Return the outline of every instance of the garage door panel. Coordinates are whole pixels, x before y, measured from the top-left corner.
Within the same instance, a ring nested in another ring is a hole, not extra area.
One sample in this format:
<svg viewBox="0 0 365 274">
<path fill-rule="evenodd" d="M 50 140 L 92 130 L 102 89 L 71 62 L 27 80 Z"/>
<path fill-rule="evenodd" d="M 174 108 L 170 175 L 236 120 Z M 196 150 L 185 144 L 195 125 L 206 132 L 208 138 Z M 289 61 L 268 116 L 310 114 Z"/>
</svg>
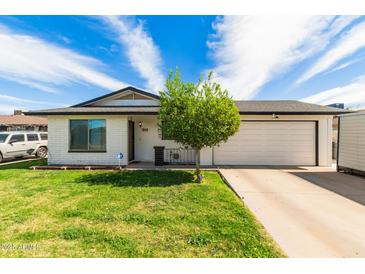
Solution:
<svg viewBox="0 0 365 274">
<path fill-rule="evenodd" d="M 231 151 L 227 153 L 220 153 L 219 156 L 225 156 L 229 161 L 228 157 L 229 157 L 235 160 L 236 159 L 255 158 L 260 158 L 258 157 L 265 158 L 286 158 L 293 157 L 293 156 L 289 154 L 287 155 L 283 154 L 282 156 L 277 154 L 282 153 L 282 151 L 261 151 L 265 153 L 258 153 L 258 151 L 245 151 L 245 157 L 241 157 L 243 153 L 239 152 Z M 312 159 L 313 156 L 312 153 L 304 151 L 300 155 L 301 158 L 308 158 Z"/>
<path fill-rule="evenodd" d="M 293 144 L 290 139 L 281 138 L 281 136 L 278 136 L 280 137 L 274 139 L 268 140 L 267 137 L 261 137 L 263 136 L 255 138 L 247 139 L 243 138 L 240 140 L 231 141 L 227 142 L 231 145 L 246 147 L 249 145 L 257 145 L 257 144 L 259 140 L 261 145 L 270 145 L 277 144 L 284 145 L 286 141 L 288 142 L 287 146 L 292 146 L 294 145 L 298 147 L 305 145 L 305 146 L 309 145 L 313 143 L 313 141 L 309 140 L 307 140 L 312 138 L 312 136 L 307 136 L 307 138 L 306 138 L 302 136 L 302 138 L 296 138 L 296 144 Z M 227 145 L 223 144 L 218 147 L 227 147 Z"/>
<path fill-rule="evenodd" d="M 269 158 L 262 157 L 262 158 L 249 159 L 237 161 L 231 160 L 224 163 L 220 163 L 219 165 L 265 165 L 286 166 L 291 166 L 295 165 L 296 166 L 313 165 L 312 161 L 310 158 L 306 159 L 304 158 L 300 159 L 280 158 L 273 159 Z M 287 162 L 287 161 L 291 161 L 286 164 L 283 164 Z"/>
<path fill-rule="evenodd" d="M 299 141 L 297 144 L 290 144 L 288 139 L 288 143 L 286 144 L 279 140 L 263 140 L 259 138 L 255 139 L 254 139 L 247 141 L 243 139 L 242 140 L 241 142 L 233 142 L 227 144 L 229 145 L 223 145 L 218 148 L 223 148 L 227 150 L 236 151 L 237 151 L 237 149 L 246 151 L 251 149 L 256 150 L 273 149 L 276 145 L 281 146 L 277 149 L 281 150 L 286 148 L 293 151 L 293 147 L 294 145 L 296 150 L 303 149 L 304 151 L 308 150 L 308 146 L 314 145 L 312 141 L 304 140 Z M 256 147 L 258 142 L 260 142 L 260 147 Z M 242 142 L 246 143 L 244 144 L 246 145 L 242 145 Z"/>
<path fill-rule="evenodd" d="M 233 157 L 227 158 L 228 160 L 224 163 L 220 163 L 223 164 L 230 162 L 242 162 L 240 161 L 247 163 L 254 160 L 259 161 L 263 161 L 267 162 L 267 161 L 271 162 L 276 165 L 290 165 L 289 161 L 285 163 L 277 162 L 275 161 L 281 161 L 286 160 L 295 161 L 296 163 L 307 164 L 312 164 L 312 155 L 304 155 L 299 159 L 294 159 L 289 155 L 278 156 L 274 154 L 268 155 L 267 156 L 254 154 L 255 153 L 247 153 L 244 158 Z"/>
<path fill-rule="evenodd" d="M 252 152 L 256 152 L 258 151 L 270 153 L 268 152 L 280 152 L 289 151 L 287 152 L 293 151 L 293 147 L 289 147 L 279 146 L 281 147 L 276 146 L 262 145 L 262 146 L 258 148 L 253 145 L 249 145 L 247 146 L 248 147 L 232 149 L 234 148 L 228 148 L 224 151 L 219 151 L 219 155 L 224 154 L 230 155 L 235 154 L 239 155 L 243 153 L 241 152 L 247 152 L 245 153 Z M 296 152 L 301 152 L 306 153 L 309 155 L 313 155 L 313 151 L 308 151 L 308 147 L 306 146 L 301 146 L 296 148 L 295 149 Z"/>
<path fill-rule="evenodd" d="M 244 135 L 239 135 L 231 138 L 230 140 L 232 141 L 236 140 L 239 141 L 243 139 L 250 139 L 259 138 L 266 139 L 266 136 L 263 135 L 269 134 L 272 136 L 276 136 L 280 137 L 284 139 L 292 139 L 292 138 L 288 136 L 288 131 L 286 132 L 278 133 L 272 130 L 273 131 L 268 131 L 254 132 L 252 133 L 248 132 Z M 312 134 L 308 134 L 308 132 L 303 132 L 299 134 L 298 134 L 291 132 L 292 137 L 293 136 L 295 136 L 298 138 L 307 138 L 309 135 L 311 138 Z"/>
<path fill-rule="evenodd" d="M 236 135 L 229 138 L 227 142 L 222 144 L 214 149 L 214 160 L 215 164 L 249 165 L 315 165 L 315 122 L 250 122 L 244 121 L 241 125 L 239 132 Z"/>
</svg>

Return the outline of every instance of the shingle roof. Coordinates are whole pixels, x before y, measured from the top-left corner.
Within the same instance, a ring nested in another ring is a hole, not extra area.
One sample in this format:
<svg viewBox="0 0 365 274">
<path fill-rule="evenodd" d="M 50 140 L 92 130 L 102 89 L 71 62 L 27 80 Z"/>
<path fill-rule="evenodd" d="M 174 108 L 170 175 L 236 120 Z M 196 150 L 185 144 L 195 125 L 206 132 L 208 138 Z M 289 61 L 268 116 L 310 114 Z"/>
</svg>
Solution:
<svg viewBox="0 0 365 274">
<path fill-rule="evenodd" d="M 350 111 L 330 107 L 290 100 L 276 101 L 267 101 L 250 100 L 246 101 L 235 101 L 235 102 L 239 109 L 241 114 L 312 114 L 335 115 L 343 113 L 347 113 Z M 79 114 L 133 114 L 157 114 L 160 107 L 152 106 L 108 107 L 86 107 L 74 107 L 51 109 L 35 111 L 30 111 L 26 114 L 35 115 L 56 115 Z"/>
<path fill-rule="evenodd" d="M 0 125 L 47 125 L 48 123 L 48 119 L 43 117 L 31 116 L 33 117 L 22 115 L 0 115 Z"/>
<path fill-rule="evenodd" d="M 273 114 L 283 114 L 287 113 L 292 114 L 298 113 L 299 114 L 305 113 L 326 114 L 337 114 L 346 113 L 350 111 L 316 104 L 307 103 L 299 101 L 291 100 L 247 100 L 245 101 L 235 101 L 241 113 L 248 114 L 266 114 L 264 113 Z"/>
<path fill-rule="evenodd" d="M 346 110 L 298 101 L 292 100 L 248 100 L 244 101 L 234 101 L 238 107 L 241 114 L 312 114 L 335 115 L 351 112 Z M 114 114 L 118 115 L 125 114 L 157 114 L 159 110 L 159 107 L 153 106 L 137 106 L 109 107 L 103 106 L 97 107 L 88 106 L 92 103 L 128 91 L 133 91 L 159 100 L 159 96 L 133 87 L 127 87 L 117 91 L 107 94 L 73 106 L 67 108 L 47 109 L 46 110 L 30 111 L 26 114 L 31 115 L 66 115 L 71 114 Z"/>
</svg>

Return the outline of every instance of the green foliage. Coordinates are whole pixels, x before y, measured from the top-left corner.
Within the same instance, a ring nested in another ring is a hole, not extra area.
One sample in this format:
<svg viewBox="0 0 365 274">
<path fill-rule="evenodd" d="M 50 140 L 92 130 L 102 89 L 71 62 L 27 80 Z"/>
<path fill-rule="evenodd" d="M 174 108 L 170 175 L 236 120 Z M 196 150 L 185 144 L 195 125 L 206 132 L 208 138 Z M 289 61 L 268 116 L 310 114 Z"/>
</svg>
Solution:
<svg viewBox="0 0 365 274">
<path fill-rule="evenodd" d="M 237 107 L 229 96 L 227 90 L 222 90 L 220 84 L 212 81 L 212 73 L 209 74 L 208 79 L 203 82 L 201 78 L 197 84 L 190 82 L 184 82 L 178 70 L 177 69 L 174 75 L 171 71 L 166 82 L 166 90 L 160 93 L 160 99 L 159 126 L 164 135 L 175 140 L 183 145 L 189 146 L 197 150 L 207 147 L 211 147 L 225 141 L 238 131 L 240 123 L 239 111 Z"/>
<path fill-rule="evenodd" d="M 202 246 L 203 246 L 207 245 L 213 242 L 212 237 L 211 235 L 201 234 L 193 234 L 195 235 L 190 235 L 187 240 L 187 243 L 191 245 Z"/>
<path fill-rule="evenodd" d="M 84 236 L 86 232 L 85 231 L 84 229 L 76 228 L 72 227 L 70 228 L 66 228 L 58 235 L 62 238 L 66 240 L 71 240 L 80 238 Z"/>
</svg>

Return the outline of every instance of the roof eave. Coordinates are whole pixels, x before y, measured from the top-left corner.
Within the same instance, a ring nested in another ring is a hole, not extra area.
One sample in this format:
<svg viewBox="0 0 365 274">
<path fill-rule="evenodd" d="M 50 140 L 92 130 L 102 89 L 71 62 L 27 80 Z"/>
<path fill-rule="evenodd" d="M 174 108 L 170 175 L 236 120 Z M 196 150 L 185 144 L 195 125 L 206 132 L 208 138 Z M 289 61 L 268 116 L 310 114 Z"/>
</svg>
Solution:
<svg viewBox="0 0 365 274">
<path fill-rule="evenodd" d="M 239 113 L 242 115 L 270 115 L 274 114 L 279 115 L 338 115 L 347 113 L 351 113 L 349 112 L 342 112 L 332 111 L 334 112 L 328 111 L 284 111 L 240 111 Z"/>
<path fill-rule="evenodd" d="M 119 111 L 114 111 L 106 112 L 94 111 L 78 112 L 70 111 L 54 112 L 50 111 L 50 112 L 33 111 L 31 112 L 27 112 L 26 115 L 35 116 L 44 115 L 42 116 L 53 115 L 154 115 L 158 114 L 158 111 L 127 111 L 123 112 Z M 310 112 L 279 112 L 271 111 L 259 112 L 261 111 L 254 112 L 240 111 L 239 114 L 242 115 L 270 115 L 274 114 L 279 115 L 336 115 L 352 113 L 353 112 L 320 112 L 316 111 Z"/>
<path fill-rule="evenodd" d="M 159 113 L 156 111 L 140 112 L 136 111 L 120 112 L 116 111 L 112 112 L 99 112 L 95 111 L 81 112 L 69 112 L 66 111 L 62 112 L 28 112 L 27 115 L 37 116 L 42 115 L 46 116 L 63 115 L 75 115 L 79 116 L 86 115 L 156 115 Z"/>
</svg>

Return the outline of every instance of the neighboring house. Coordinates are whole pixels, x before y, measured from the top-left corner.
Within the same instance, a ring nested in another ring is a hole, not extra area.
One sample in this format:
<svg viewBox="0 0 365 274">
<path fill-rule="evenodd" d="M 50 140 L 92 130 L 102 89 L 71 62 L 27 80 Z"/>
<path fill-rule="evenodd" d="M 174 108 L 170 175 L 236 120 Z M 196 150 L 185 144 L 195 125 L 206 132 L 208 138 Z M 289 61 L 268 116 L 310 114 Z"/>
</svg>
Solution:
<svg viewBox="0 0 365 274">
<path fill-rule="evenodd" d="M 337 145 L 338 133 L 338 118 L 336 115 L 333 119 L 333 125 L 332 144 L 332 159 L 336 159 L 337 155 L 337 149 L 338 143 Z M 344 109 L 345 107 L 344 103 L 333 103 L 326 106 L 340 109 Z"/>
<path fill-rule="evenodd" d="M 49 155 L 48 162 L 52 165 L 80 164 L 97 165 L 116 165 L 120 162 L 116 159 L 119 152 L 124 154 L 121 164 L 126 165 L 132 161 L 146 161 L 153 162 L 155 158 L 154 146 L 164 146 L 166 151 L 174 151 L 172 159 L 183 159 L 185 149 L 177 149 L 181 146 L 170 140 L 163 140 L 159 131 L 157 116 L 159 109 L 159 96 L 132 87 L 128 87 L 123 89 L 70 107 L 29 112 L 30 115 L 48 115 L 49 131 L 48 143 L 49 147 Z M 332 122 L 333 116 L 348 111 L 296 101 L 235 101 L 240 111 L 242 121 L 239 132 L 217 147 L 211 148 L 206 148 L 201 151 L 201 165 L 309 165 L 330 166 L 332 162 Z"/>
<path fill-rule="evenodd" d="M 18 110 L 14 110 L 14 115 L 0 115 L 0 131 L 47 131 L 47 127 L 48 123 L 47 118 L 42 117 L 30 116 L 25 116 L 22 111 Z"/>
<path fill-rule="evenodd" d="M 329 107 L 337 108 L 340 109 L 344 109 L 345 107 L 344 103 L 335 103 L 327 105 Z"/>
<path fill-rule="evenodd" d="M 338 150 L 337 169 L 340 170 L 350 171 L 364 175 L 365 175 L 365 112 L 356 112 L 358 113 L 353 113 L 339 116 L 338 125 L 339 139 Z"/>
<path fill-rule="evenodd" d="M 332 158 L 335 159 L 337 158 L 337 154 L 338 140 L 338 118 L 336 115 L 333 119 L 332 130 L 333 128 L 332 139 Z"/>
</svg>

